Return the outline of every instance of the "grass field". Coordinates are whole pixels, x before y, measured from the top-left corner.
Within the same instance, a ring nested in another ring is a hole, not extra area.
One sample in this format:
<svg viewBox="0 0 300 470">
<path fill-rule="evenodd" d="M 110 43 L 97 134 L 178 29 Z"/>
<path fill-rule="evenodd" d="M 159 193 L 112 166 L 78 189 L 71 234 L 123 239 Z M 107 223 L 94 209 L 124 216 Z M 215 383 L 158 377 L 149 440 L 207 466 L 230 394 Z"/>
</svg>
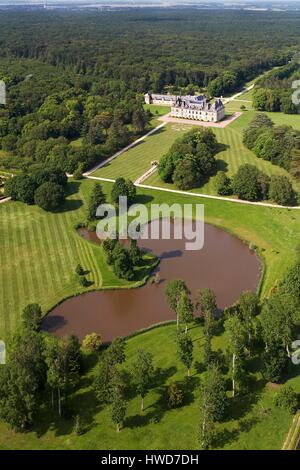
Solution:
<svg viewBox="0 0 300 470">
<path fill-rule="evenodd" d="M 108 407 L 101 407 L 96 401 L 92 390 L 93 368 L 96 358 L 91 357 L 86 360 L 89 371 L 81 378 L 81 388 L 69 398 L 67 405 L 73 416 L 79 414 L 83 423 L 88 428 L 83 435 L 77 436 L 72 431 L 73 419 L 58 419 L 56 411 L 52 411 L 49 399 L 49 407 L 43 407 L 39 415 L 39 423 L 32 431 L 25 434 L 14 433 L 4 424 L 0 422 L 0 449 L 119 449 L 198 449 L 197 434 L 199 418 L 198 402 L 199 384 L 203 370 L 202 366 L 203 356 L 203 334 L 201 326 L 191 325 L 190 332 L 193 339 L 195 363 L 192 367 L 191 378 L 186 382 L 184 366 L 178 361 L 176 354 L 175 337 L 176 327 L 174 323 L 145 332 L 127 340 L 125 369 L 129 371 L 137 349 L 141 348 L 153 354 L 156 371 L 155 385 L 145 399 L 145 412 L 140 414 L 140 399 L 133 390 L 129 395 L 124 428 L 117 434 L 111 421 Z M 276 391 L 265 386 L 260 373 L 253 373 L 260 361 L 255 357 L 248 363 L 251 394 L 230 398 L 230 381 L 227 382 L 229 402 L 229 408 L 223 423 L 217 425 L 214 448 L 235 449 L 280 449 L 292 422 L 292 417 L 285 411 L 274 406 L 274 398 Z M 165 400 L 166 386 L 175 382 L 185 390 L 185 403 L 181 408 L 173 410 L 166 408 Z M 213 339 L 213 349 L 224 354 L 226 347 L 226 338 L 222 331 Z M 300 391 L 299 379 L 295 378 L 289 381 Z M 154 418 L 159 422 L 153 423 Z"/>
<path fill-rule="evenodd" d="M 121 287 L 137 285 L 116 278 L 111 269 L 107 267 L 101 248 L 85 241 L 77 234 L 74 227 L 79 222 L 85 220 L 85 212 L 83 201 L 93 184 L 90 180 L 80 183 L 74 182 L 70 183 L 73 194 L 68 198 L 63 211 L 57 214 L 47 213 L 35 206 L 28 206 L 22 203 L 14 202 L 5 203 L 0 206 L 0 263 L 1 267 L 0 278 L 0 338 L 5 337 L 16 328 L 22 309 L 29 303 L 36 302 L 40 303 L 44 312 L 66 297 L 83 291 L 75 274 L 75 266 L 79 263 L 90 272 L 88 278 L 92 283 L 91 288 Z"/>
<path fill-rule="evenodd" d="M 168 124 L 162 129 L 150 136 L 140 143 L 100 169 L 92 175 L 100 177 L 114 179 L 119 176 L 121 176 L 135 180 L 149 169 L 153 160 L 159 160 L 166 153 L 177 137 L 179 137 L 193 127 L 189 124 Z M 283 169 L 257 157 L 242 144 L 242 131 L 249 124 L 256 111 L 250 110 L 243 112 L 241 116 L 224 129 L 216 128 L 213 129 L 218 139 L 219 143 L 223 145 L 224 149 L 217 154 L 217 169 L 226 171 L 229 176 L 233 176 L 241 165 L 247 163 L 255 165 L 270 176 L 282 174 L 290 178 L 289 174 Z M 276 125 L 280 125 L 284 124 L 293 126 L 296 129 L 300 130 L 300 116 L 293 116 L 280 113 L 266 113 L 272 118 Z M 192 191 L 205 194 L 216 195 L 214 184 L 214 176 L 213 176 L 199 188 Z M 175 186 L 162 182 L 157 173 L 155 173 L 147 179 L 145 183 L 150 185 L 172 189 Z M 240 111 L 240 104 L 245 104 L 249 107 L 247 103 L 236 100 L 227 104 L 229 111 Z M 300 185 L 293 181 L 294 188 L 299 191 Z"/>
<path fill-rule="evenodd" d="M 243 145 L 241 133 L 235 129 L 230 125 L 223 129 L 215 128 L 214 131 L 217 137 L 218 141 L 225 149 L 216 155 L 217 163 L 217 169 L 220 170 L 226 171 L 229 176 L 233 176 L 241 165 L 247 163 L 252 164 L 269 175 L 283 174 L 289 177 L 289 174 L 283 169 L 257 157 Z M 216 193 L 214 186 L 215 177 L 211 176 L 208 181 L 201 186 L 201 188 L 192 190 L 192 192 L 199 192 L 205 194 L 210 194 L 215 195 Z M 146 180 L 145 184 L 146 184 L 174 189 L 174 185 L 162 182 L 157 172 L 156 172 Z M 294 183 L 296 189 L 300 187 Z"/>
<path fill-rule="evenodd" d="M 165 126 L 135 146 L 95 172 L 93 176 L 115 179 L 120 176 L 134 180 L 135 180 L 150 168 L 152 160 L 159 159 L 170 147 L 176 138 L 184 134 L 191 126 L 185 125 L 170 124 Z"/>
<path fill-rule="evenodd" d="M 74 270 L 79 261 L 85 269 L 90 269 L 89 279 L 95 283 L 90 288 L 97 288 L 113 286 L 127 286 L 126 282 L 116 279 L 111 270 L 107 268 L 100 248 L 87 242 L 79 237 L 74 228 L 75 224 L 84 219 L 84 207 L 82 203 L 93 184 L 92 180 L 86 180 L 80 183 L 73 182 L 73 193 L 66 204 L 65 211 L 57 214 L 46 213 L 37 207 L 15 202 L 10 202 L 0 205 L 0 337 L 5 337 L 11 332 L 15 330 L 22 310 L 27 303 L 36 302 L 41 304 L 44 312 L 66 297 L 82 291 L 75 276 Z M 262 294 L 267 296 L 272 287 L 281 277 L 294 258 L 294 248 L 298 242 L 300 227 L 300 212 L 259 207 L 249 207 L 226 202 L 207 200 L 199 198 L 196 202 L 205 204 L 205 220 L 226 229 L 259 247 L 266 262 L 266 268 Z M 143 194 L 149 203 L 154 201 L 158 203 L 166 202 L 195 203 L 195 199 L 188 196 L 182 196 L 155 191 L 140 191 L 139 203 L 144 201 Z M 102 185 L 108 193 L 112 186 L 108 183 Z"/>
<path fill-rule="evenodd" d="M 72 415 L 79 414 L 84 422 L 89 424 L 88 432 L 78 437 L 72 431 L 73 419 L 59 420 L 54 412 L 44 407 L 39 414 L 39 425 L 31 432 L 24 434 L 13 433 L 5 424 L 0 423 L 0 448 L 60 448 L 152 449 L 192 449 L 197 447 L 196 436 L 198 415 L 197 406 L 198 386 L 201 372 L 195 363 L 191 380 L 189 384 L 185 406 L 177 410 L 165 410 L 162 400 L 166 384 L 176 381 L 184 385 L 184 369 L 177 360 L 174 345 L 175 325 L 170 325 L 157 328 L 128 339 L 127 352 L 129 363 L 136 349 L 141 347 L 154 353 L 155 367 L 161 368 L 155 387 L 146 399 L 146 409 L 142 417 L 139 412 L 139 398 L 134 395 L 130 396 L 125 427 L 120 434 L 116 434 L 110 420 L 108 408 L 98 407 L 91 389 L 92 367 L 82 379 L 81 387 L 71 398 L 68 406 L 72 411 Z M 84 217 L 84 208 L 81 204 L 94 184 L 90 179 L 79 183 L 73 182 L 73 193 L 69 198 L 64 211 L 58 214 L 48 214 L 36 207 L 13 202 L 0 206 L 0 261 L 1 265 L 0 294 L 0 337 L 4 337 L 17 326 L 21 309 L 29 302 L 41 302 L 44 311 L 68 295 L 74 294 L 80 290 L 74 275 L 74 268 L 78 262 L 91 271 L 89 278 L 95 282 L 93 288 L 125 284 L 117 280 L 111 271 L 107 268 L 100 248 L 81 239 L 74 230 L 74 225 Z M 266 264 L 262 295 L 267 295 L 293 261 L 300 228 L 300 214 L 296 211 L 280 210 L 254 206 L 248 207 L 231 203 L 200 199 L 196 202 L 205 204 L 205 221 L 224 228 L 259 247 Z M 251 372 L 253 394 L 231 401 L 229 417 L 219 427 L 215 448 L 252 449 L 267 449 L 280 448 L 292 420 L 286 412 L 274 407 L 274 391 L 265 387 L 260 375 Z M 148 190 L 139 192 L 139 202 L 191 203 L 196 201 L 189 196 L 181 196 Z M 198 325 L 190 329 L 194 340 L 196 362 L 202 362 L 202 330 Z M 225 350 L 225 337 L 221 334 L 214 339 L 214 350 Z M 291 383 L 300 391 L 300 383 L 294 370 L 291 374 Z M 112 184 L 104 183 L 103 188 L 108 194 Z M 151 424 L 152 417 L 158 417 L 160 424 Z M 91 367 L 94 363 L 91 357 L 88 361 Z M 256 362 L 254 370 L 259 370 Z"/>
</svg>

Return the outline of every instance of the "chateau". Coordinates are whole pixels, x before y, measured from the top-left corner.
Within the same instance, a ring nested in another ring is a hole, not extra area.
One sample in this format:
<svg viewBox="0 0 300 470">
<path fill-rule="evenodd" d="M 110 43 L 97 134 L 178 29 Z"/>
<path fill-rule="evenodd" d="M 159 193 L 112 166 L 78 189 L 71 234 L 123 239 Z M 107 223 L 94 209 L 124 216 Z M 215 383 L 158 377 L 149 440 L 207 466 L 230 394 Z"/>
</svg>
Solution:
<svg viewBox="0 0 300 470">
<path fill-rule="evenodd" d="M 154 104 L 171 106 L 171 111 L 170 116 L 180 118 L 203 121 L 210 122 L 217 122 L 221 120 L 225 117 L 225 108 L 221 100 L 217 99 L 214 104 L 211 104 L 205 95 L 193 96 L 189 95 L 185 96 L 181 96 L 157 94 L 152 94 L 148 93 L 144 95 L 146 104 Z"/>
</svg>

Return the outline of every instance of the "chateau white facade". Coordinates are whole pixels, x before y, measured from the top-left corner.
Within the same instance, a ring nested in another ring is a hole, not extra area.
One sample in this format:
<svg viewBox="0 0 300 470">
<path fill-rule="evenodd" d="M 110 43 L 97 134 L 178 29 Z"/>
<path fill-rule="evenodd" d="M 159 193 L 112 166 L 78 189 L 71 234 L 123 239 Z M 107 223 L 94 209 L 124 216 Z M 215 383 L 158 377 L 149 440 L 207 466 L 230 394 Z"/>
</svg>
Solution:
<svg viewBox="0 0 300 470">
<path fill-rule="evenodd" d="M 179 118 L 210 122 L 217 122 L 221 120 L 225 117 L 225 108 L 221 100 L 217 99 L 214 104 L 211 104 L 205 95 L 193 96 L 190 95 L 186 96 L 164 95 L 160 94 L 153 94 L 147 93 L 145 96 L 145 102 L 148 104 L 166 105 L 171 106 L 171 111 L 170 116 Z"/>
</svg>

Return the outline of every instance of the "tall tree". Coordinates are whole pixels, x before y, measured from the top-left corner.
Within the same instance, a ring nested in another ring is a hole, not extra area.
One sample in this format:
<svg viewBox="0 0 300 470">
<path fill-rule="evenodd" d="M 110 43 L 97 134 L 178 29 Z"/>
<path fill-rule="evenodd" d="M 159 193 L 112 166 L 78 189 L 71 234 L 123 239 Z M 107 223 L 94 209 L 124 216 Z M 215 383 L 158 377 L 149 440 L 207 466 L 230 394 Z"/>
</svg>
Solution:
<svg viewBox="0 0 300 470">
<path fill-rule="evenodd" d="M 41 307 L 37 304 L 28 304 L 24 309 L 22 315 L 22 319 L 24 327 L 29 330 L 38 332 L 40 330 L 42 319 L 42 314 Z"/>
<path fill-rule="evenodd" d="M 181 322 L 185 323 L 185 333 L 187 333 L 187 324 L 193 320 L 194 318 L 194 306 L 188 295 L 184 290 L 183 292 L 181 292 L 179 300 L 177 309 L 178 311 L 178 315 Z"/>
<path fill-rule="evenodd" d="M 214 324 L 214 319 L 217 308 L 215 292 L 208 288 L 198 289 L 197 296 L 197 301 L 196 305 L 200 312 L 204 320 L 204 341 L 205 339 L 204 348 L 204 362 L 207 367 L 212 358 L 212 340 Z"/>
<path fill-rule="evenodd" d="M 184 365 L 187 369 L 187 375 L 189 378 L 190 374 L 190 370 L 193 360 L 193 343 L 191 338 L 189 335 L 182 332 L 178 332 L 177 335 L 177 353 L 180 360 Z"/>
<path fill-rule="evenodd" d="M 179 327 L 179 323 L 178 306 L 179 302 L 181 293 L 184 292 L 188 293 L 188 289 L 184 281 L 180 279 L 173 279 L 166 284 L 165 291 L 167 302 L 171 310 L 173 310 L 176 315 L 177 325 L 177 331 Z"/>
<path fill-rule="evenodd" d="M 251 342 L 253 330 L 253 321 L 258 312 L 258 298 L 257 294 L 251 291 L 246 291 L 242 293 L 242 294 L 239 300 L 239 305 L 242 318 L 245 324 L 246 329 L 248 334 L 248 342 L 249 354 L 251 351 Z"/>
<path fill-rule="evenodd" d="M 212 364 L 208 368 L 200 388 L 200 418 L 199 435 L 198 437 L 201 448 L 208 448 L 211 444 L 213 436 L 214 424 L 217 421 L 221 421 L 223 417 L 227 405 L 227 401 L 225 385 L 225 381 L 219 369 L 216 365 Z"/>
<path fill-rule="evenodd" d="M 87 215 L 87 219 L 90 221 L 95 219 L 96 217 L 97 208 L 102 204 L 106 203 L 106 198 L 103 192 L 102 187 L 100 183 L 95 183 L 92 189 L 91 193 L 89 197 Z"/>
<path fill-rule="evenodd" d="M 145 410 L 144 409 L 144 400 L 152 384 L 154 376 L 153 358 L 151 353 L 147 352 L 143 350 L 137 350 L 136 358 L 132 365 L 132 376 L 138 393 L 141 397 L 141 411 Z"/>
<path fill-rule="evenodd" d="M 243 354 L 246 338 L 246 330 L 244 325 L 240 319 L 236 316 L 234 316 L 225 321 L 225 330 L 227 334 L 229 342 L 229 351 L 231 355 L 231 366 L 232 388 L 232 396 L 235 397 L 237 386 L 241 385 L 243 370 L 242 366 L 243 364 Z"/>
</svg>

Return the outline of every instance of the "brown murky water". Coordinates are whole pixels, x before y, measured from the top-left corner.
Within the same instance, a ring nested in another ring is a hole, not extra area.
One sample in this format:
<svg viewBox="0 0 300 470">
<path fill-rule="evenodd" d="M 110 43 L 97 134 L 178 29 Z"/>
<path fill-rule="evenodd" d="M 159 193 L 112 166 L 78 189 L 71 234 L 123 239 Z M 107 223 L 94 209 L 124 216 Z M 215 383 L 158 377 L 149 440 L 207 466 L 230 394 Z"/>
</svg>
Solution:
<svg viewBox="0 0 300 470">
<path fill-rule="evenodd" d="M 216 294 L 218 307 L 222 309 L 236 301 L 244 290 L 255 290 L 260 278 L 260 262 L 256 254 L 250 250 L 241 240 L 222 230 L 210 225 L 205 225 L 204 231 L 205 235 L 204 249 L 197 251 L 185 251 L 185 240 L 140 240 L 139 245 L 160 257 L 160 264 L 157 269 L 160 275 L 160 284 L 147 284 L 142 287 L 133 289 L 100 291 L 83 294 L 65 301 L 51 312 L 45 319 L 43 325 L 44 329 L 58 336 L 74 333 L 81 339 L 88 333 L 95 332 L 101 334 L 103 342 L 107 342 L 118 336 L 125 336 L 132 332 L 166 320 L 176 319 L 167 306 L 164 294 L 164 289 L 167 281 L 176 277 L 184 279 L 194 296 L 197 289 L 207 287 L 213 289 Z M 95 233 L 89 233 L 81 228 L 81 235 L 93 242 L 99 242 Z"/>
</svg>

